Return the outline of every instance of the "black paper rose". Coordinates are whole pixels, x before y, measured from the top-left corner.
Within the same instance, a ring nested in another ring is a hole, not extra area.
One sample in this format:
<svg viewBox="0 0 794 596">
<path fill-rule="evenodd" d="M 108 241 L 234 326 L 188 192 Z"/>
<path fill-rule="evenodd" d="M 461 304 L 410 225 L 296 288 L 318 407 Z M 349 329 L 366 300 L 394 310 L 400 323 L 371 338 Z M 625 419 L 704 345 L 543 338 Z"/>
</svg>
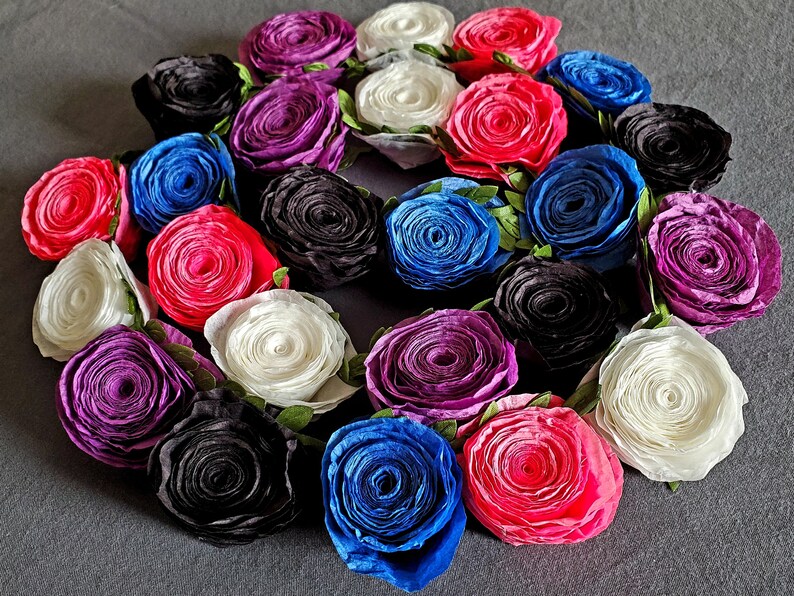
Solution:
<svg viewBox="0 0 794 596">
<path fill-rule="evenodd" d="M 629 107 L 615 121 L 617 144 L 636 160 L 641 174 L 648 185 L 657 195 L 675 191 L 705 191 L 719 182 L 727 166 L 732 139 L 731 135 L 710 118 L 706 113 L 691 107 L 670 104 L 644 103 Z"/>
<path fill-rule="evenodd" d="M 242 103 L 248 85 L 240 68 L 227 57 L 217 54 L 211 54 L 204 56 L 184 56 L 162 59 L 132 85 L 132 92 L 137 107 L 150 124 L 158 140 L 188 132 L 208 133 L 229 120 Z"/>
<path fill-rule="evenodd" d="M 617 333 L 618 302 L 606 278 L 588 267 L 568 261 L 556 261 L 527 256 L 520 260 L 508 272 L 499 285 L 494 300 L 494 306 L 499 320 L 508 335 L 515 340 L 520 363 L 529 363 L 537 379 L 528 374 L 530 383 L 557 382 L 564 384 L 566 390 L 577 383 L 586 370 L 610 345 Z M 549 382 L 543 374 L 562 372 L 566 375 L 555 374 Z M 540 385 L 537 390 L 558 389 L 562 386 L 548 387 Z"/>
<path fill-rule="evenodd" d="M 247 543 L 257 538 L 276 533 L 290 524 L 300 512 L 299 486 L 295 476 L 302 466 L 304 456 L 294 433 L 276 423 L 272 417 L 246 402 L 239 400 L 229 389 L 217 389 L 198 393 L 189 414 L 158 442 L 149 459 L 149 475 L 162 506 L 177 522 L 202 540 L 221 546 Z"/>
<path fill-rule="evenodd" d="M 370 271 L 376 262 L 381 229 L 379 214 L 382 204 L 381 199 L 363 188 L 354 186 L 342 178 L 326 170 L 310 166 L 294 167 L 270 182 L 260 198 L 261 214 L 260 231 L 276 243 L 281 261 L 290 268 L 290 277 L 315 289 L 326 290 L 359 277 Z"/>
</svg>

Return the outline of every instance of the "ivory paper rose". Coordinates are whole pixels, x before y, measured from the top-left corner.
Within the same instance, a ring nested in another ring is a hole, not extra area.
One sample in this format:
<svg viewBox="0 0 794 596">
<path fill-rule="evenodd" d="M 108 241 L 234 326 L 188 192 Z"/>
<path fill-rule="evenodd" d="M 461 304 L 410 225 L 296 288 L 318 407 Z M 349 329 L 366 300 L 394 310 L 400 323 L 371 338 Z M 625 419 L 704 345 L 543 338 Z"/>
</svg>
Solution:
<svg viewBox="0 0 794 596">
<path fill-rule="evenodd" d="M 315 414 L 324 414 L 352 395 L 357 388 L 346 383 L 337 375 L 344 363 L 356 354 L 349 336 L 333 314 L 333 308 L 321 298 L 288 290 L 272 290 L 227 304 L 207 321 L 204 332 L 211 347 L 213 358 L 224 373 L 251 393 L 262 398 L 271 405 L 283 408 L 295 405 L 310 406 Z"/>
<path fill-rule="evenodd" d="M 117 245 L 96 239 L 89 239 L 75 247 L 44 280 L 34 306 L 32 327 L 33 339 L 43 356 L 65 361 L 105 330 L 116 325 L 132 325 L 137 319 L 144 323 L 155 316 L 157 306 L 147 287 L 138 281 L 127 264 Z"/>
<path fill-rule="evenodd" d="M 451 45 L 453 31 L 455 23 L 453 14 L 442 6 L 425 2 L 404 2 L 392 4 L 380 10 L 362 22 L 357 28 L 357 53 L 360 60 L 368 60 L 394 49 L 399 50 L 412 49 L 415 44 L 427 44 L 441 51 L 444 45 Z"/>
<path fill-rule="evenodd" d="M 730 454 L 744 430 L 742 407 L 748 400 L 744 387 L 721 352 L 686 324 L 674 318 L 670 326 L 651 329 L 638 329 L 623 338 L 600 366 L 601 399 L 589 419 L 596 431 L 609 442 L 622 461 L 656 481 L 695 481 L 704 478 L 711 469 Z"/>
</svg>

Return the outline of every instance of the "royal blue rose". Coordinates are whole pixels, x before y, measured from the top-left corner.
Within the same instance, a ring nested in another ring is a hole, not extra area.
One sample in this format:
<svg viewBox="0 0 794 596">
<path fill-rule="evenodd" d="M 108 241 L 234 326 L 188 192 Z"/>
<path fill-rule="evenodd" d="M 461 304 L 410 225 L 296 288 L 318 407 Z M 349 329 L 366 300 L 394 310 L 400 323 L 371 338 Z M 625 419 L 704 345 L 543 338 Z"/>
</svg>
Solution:
<svg viewBox="0 0 794 596">
<path fill-rule="evenodd" d="M 157 234 L 162 227 L 177 217 L 191 212 L 208 204 L 227 204 L 239 209 L 234 177 L 234 169 L 230 154 L 221 140 L 216 134 L 187 133 L 162 141 L 151 148 L 134 161 L 130 169 L 129 186 L 133 211 L 140 225 L 150 232 Z"/>
<path fill-rule="evenodd" d="M 573 89 L 583 96 L 593 108 L 606 114 L 618 115 L 629 106 L 650 101 L 651 93 L 651 86 L 648 80 L 634 65 L 602 53 L 581 50 L 563 53 L 551 60 L 538 74 L 538 80 L 546 81 L 551 77 L 566 87 Z M 592 117 L 582 106 L 564 92 L 563 97 L 567 107 L 583 116 Z"/>
<path fill-rule="evenodd" d="M 407 418 L 377 418 L 352 423 L 339 429 L 330 437 L 322 462 L 322 478 L 326 525 L 337 551 L 351 570 L 383 579 L 406 591 L 420 590 L 449 567 L 465 528 L 466 516 L 461 497 L 462 474 L 450 444 L 435 431 Z"/>
<path fill-rule="evenodd" d="M 589 265 L 601 272 L 618 267 L 630 259 L 635 250 L 635 237 L 638 203 L 645 186 L 634 159 L 620 149 L 607 145 L 594 145 L 565 152 L 554 159 L 529 188 L 526 198 L 526 219 L 530 231 L 540 243 L 550 245 L 555 256 Z"/>
<path fill-rule="evenodd" d="M 429 290 L 444 290 L 459 287 L 483 275 L 492 273 L 508 261 L 511 252 L 500 248 L 500 227 L 490 210 L 504 206 L 503 202 L 493 194 L 495 187 L 482 187 L 473 181 L 452 177 L 448 177 L 423 184 L 408 191 L 398 198 L 399 205 L 385 216 L 389 258 L 392 269 L 403 282 L 416 289 Z M 486 189 L 476 198 L 466 198 L 480 189 Z"/>
</svg>

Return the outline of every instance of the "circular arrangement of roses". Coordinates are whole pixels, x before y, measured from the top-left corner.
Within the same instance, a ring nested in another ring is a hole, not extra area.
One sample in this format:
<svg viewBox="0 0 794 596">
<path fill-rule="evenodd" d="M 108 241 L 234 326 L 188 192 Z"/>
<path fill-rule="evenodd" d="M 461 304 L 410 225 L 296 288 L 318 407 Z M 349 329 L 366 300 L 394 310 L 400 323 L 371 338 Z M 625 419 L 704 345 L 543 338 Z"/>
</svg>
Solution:
<svg viewBox="0 0 794 596">
<path fill-rule="evenodd" d="M 271 16 L 247 31 L 234 59 L 220 54 L 165 56 L 134 81 L 131 96 L 157 141 L 112 157 L 68 157 L 34 180 L 20 207 L 22 236 L 33 256 L 53 263 L 32 307 L 31 333 L 40 354 L 63 363 L 54 406 L 65 434 L 85 456 L 112 467 L 144 472 L 166 516 L 198 539 L 220 547 L 267 539 L 321 510 L 329 542 L 350 569 L 410 592 L 422 589 L 448 569 L 465 537 L 467 512 L 496 538 L 510 545 L 579 543 L 611 530 L 624 490 L 624 464 L 676 491 L 682 482 L 699 481 L 747 441 L 743 407 L 751 397 L 724 354 L 705 336 L 764 315 L 781 289 L 783 255 L 775 233 L 759 214 L 713 192 L 729 165 L 732 135 L 695 107 L 653 102 L 651 83 L 636 64 L 592 50 L 556 51 L 561 21 L 519 6 L 482 10 L 457 23 L 449 9 L 427 2 L 399 2 L 383 8 L 356 25 L 328 11 L 302 10 Z M 448 172 L 375 193 L 346 171 L 360 153 L 373 150 L 403 170 L 442 160 Z M 373 330 L 367 344 L 348 331 L 366 292 L 397 301 L 408 316 Z"/>
</svg>

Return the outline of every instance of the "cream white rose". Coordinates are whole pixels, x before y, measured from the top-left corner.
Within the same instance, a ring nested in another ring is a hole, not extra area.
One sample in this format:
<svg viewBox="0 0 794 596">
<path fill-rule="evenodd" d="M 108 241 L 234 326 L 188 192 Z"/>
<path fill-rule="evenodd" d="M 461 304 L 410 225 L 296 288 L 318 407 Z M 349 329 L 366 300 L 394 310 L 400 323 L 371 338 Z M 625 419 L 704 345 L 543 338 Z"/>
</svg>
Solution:
<svg viewBox="0 0 794 596">
<path fill-rule="evenodd" d="M 277 289 L 264 292 L 227 304 L 207 320 L 204 333 L 210 345 L 213 358 L 223 372 L 251 393 L 262 398 L 271 405 L 284 408 L 295 405 L 311 406 L 315 414 L 325 413 L 353 394 L 357 388 L 343 382 L 337 375 L 345 359 L 352 357 L 356 352 L 346 331 L 332 315 L 333 308 L 320 298 L 290 290 Z"/>
<path fill-rule="evenodd" d="M 439 5 L 423 2 L 407 2 L 393 4 L 377 12 L 362 22 L 357 28 L 357 55 L 360 60 L 368 60 L 393 49 L 411 49 L 416 44 L 429 44 L 442 51 L 444 44 L 452 46 L 452 36 L 455 25 L 454 17 L 450 11 Z"/>
<path fill-rule="evenodd" d="M 711 468 L 730 454 L 744 430 L 742 407 L 748 400 L 742 384 L 721 352 L 685 323 L 674 319 L 669 326 L 653 329 L 638 329 L 625 336 L 604 360 L 600 368 L 601 400 L 588 419 L 599 434 L 609 442 L 622 461 L 637 469 L 650 479 L 658 481 L 693 481 L 703 479 Z"/>
<path fill-rule="evenodd" d="M 77 245 L 68 254 L 44 280 L 33 309 L 32 332 L 34 341 L 43 356 L 65 361 L 108 328 L 120 324 L 130 326 L 134 321 L 134 315 L 130 311 L 128 290 L 133 292 L 144 322 L 155 316 L 157 307 L 147 287 L 138 282 L 115 243 L 109 243 L 96 239 L 89 239 Z"/>
</svg>

